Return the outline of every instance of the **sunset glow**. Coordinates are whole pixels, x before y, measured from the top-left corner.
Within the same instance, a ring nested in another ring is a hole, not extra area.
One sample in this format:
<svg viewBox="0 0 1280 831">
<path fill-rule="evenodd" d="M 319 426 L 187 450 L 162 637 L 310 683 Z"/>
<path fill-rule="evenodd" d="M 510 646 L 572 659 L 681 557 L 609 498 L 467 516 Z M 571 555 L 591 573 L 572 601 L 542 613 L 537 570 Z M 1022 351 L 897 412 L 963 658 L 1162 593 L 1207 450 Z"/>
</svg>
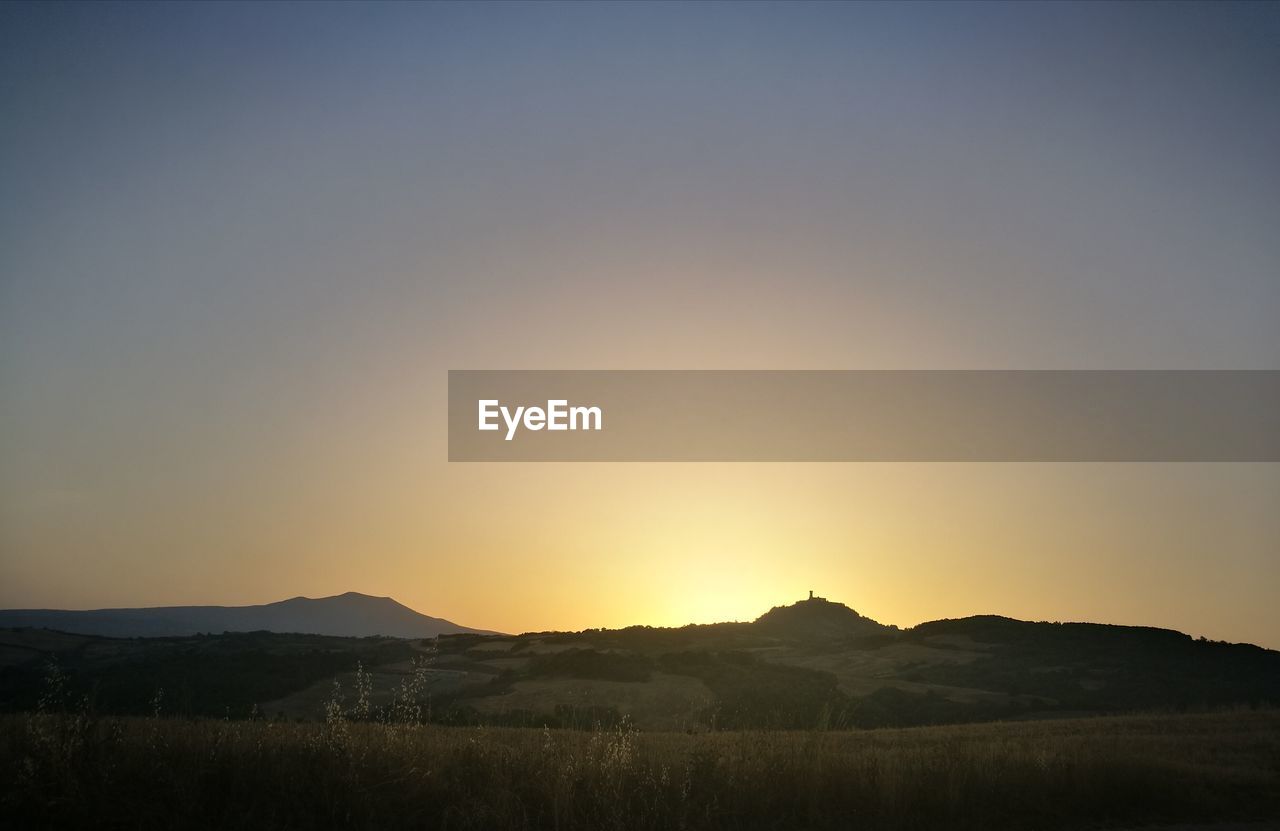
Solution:
<svg viewBox="0 0 1280 831">
<path fill-rule="evenodd" d="M 354 591 L 394 598 L 427 614 L 502 632 L 748 620 L 814 590 L 889 625 L 974 614 L 1141 624 L 1280 648 L 1280 466 L 1273 464 L 451 464 L 446 461 L 446 374 L 449 369 L 1274 368 L 1280 365 L 1280 178 L 1275 7 L 1239 5 L 1211 17 L 1195 6 L 1122 5 L 637 4 L 338 4 L 311 7 L 302 27 L 286 5 L 19 6 L 0 10 L 0 181 L 0 607 L 76 607 L 257 603 Z"/>
</svg>

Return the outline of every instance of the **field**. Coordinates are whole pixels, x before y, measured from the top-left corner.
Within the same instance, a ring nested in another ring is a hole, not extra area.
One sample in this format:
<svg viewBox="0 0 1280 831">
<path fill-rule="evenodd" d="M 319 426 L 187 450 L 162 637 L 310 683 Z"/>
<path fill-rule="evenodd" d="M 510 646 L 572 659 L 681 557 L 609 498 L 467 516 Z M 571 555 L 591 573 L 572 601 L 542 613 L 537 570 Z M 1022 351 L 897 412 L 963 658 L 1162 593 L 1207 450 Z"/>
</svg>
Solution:
<svg viewBox="0 0 1280 831">
<path fill-rule="evenodd" d="M 1280 828 L 1280 708 L 1280 652 L 1211 642 L 1164 630 L 975 617 L 894 630 L 829 601 L 815 599 L 772 610 L 753 623 L 408 639 L 253 632 L 138 638 L 69 635 L 37 629 L 0 630 L 0 828 L 705 829 L 1053 829 L 1216 828 Z"/>
<path fill-rule="evenodd" d="M 95 717 L 84 712 L 17 714 L 0 718 L 0 823 L 22 828 L 325 828 L 754 829 L 758 828 L 975 829 L 1130 828 L 1149 825 L 1280 819 L 1280 710 L 1241 710 L 1205 714 L 1129 716 L 851 731 L 641 732 L 629 724 L 593 730 L 441 726 L 353 721 L 335 709 L 326 723 Z"/>
</svg>

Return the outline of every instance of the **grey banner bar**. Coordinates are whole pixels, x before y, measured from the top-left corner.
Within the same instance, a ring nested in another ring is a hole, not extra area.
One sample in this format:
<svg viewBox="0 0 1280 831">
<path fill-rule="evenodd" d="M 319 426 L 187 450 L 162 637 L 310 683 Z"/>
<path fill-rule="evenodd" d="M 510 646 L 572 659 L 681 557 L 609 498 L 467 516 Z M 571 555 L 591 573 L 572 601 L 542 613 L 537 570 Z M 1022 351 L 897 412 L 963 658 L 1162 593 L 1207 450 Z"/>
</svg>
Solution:
<svg viewBox="0 0 1280 831">
<path fill-rule="evenodd" d="M 1280 370 L 1005 371 L 1001 370 L 841 371 L 597 370 L 450 370 L 449 375 L 449 461 L 605 461 L 616 462 L 767 461 L 953 461 L 1280 462 Z"/>
</svg>

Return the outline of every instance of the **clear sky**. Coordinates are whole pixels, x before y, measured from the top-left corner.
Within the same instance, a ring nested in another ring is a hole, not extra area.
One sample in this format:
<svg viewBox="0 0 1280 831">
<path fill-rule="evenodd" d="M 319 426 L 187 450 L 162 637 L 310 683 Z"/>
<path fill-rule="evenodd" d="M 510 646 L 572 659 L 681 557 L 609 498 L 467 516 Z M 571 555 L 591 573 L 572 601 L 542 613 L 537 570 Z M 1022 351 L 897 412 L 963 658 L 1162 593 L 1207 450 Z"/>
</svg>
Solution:
<svg viewBox="0 0 1280 831">
<path fill-rule="evenodd" d="M 662 465 L 449 465 L 444 459 L 447 368 L 1280 368 L 1280 4 L 831 4 L 6 4 L 0 5 L 0 607 L 69 607 L 256 602 L 358 590 L 471 625 L 508 631 L 746 619 L 813 589 L 890 624 L 983 613 L 1154 625 L 1280 648 L 1280 465 Z"/>
</svg>

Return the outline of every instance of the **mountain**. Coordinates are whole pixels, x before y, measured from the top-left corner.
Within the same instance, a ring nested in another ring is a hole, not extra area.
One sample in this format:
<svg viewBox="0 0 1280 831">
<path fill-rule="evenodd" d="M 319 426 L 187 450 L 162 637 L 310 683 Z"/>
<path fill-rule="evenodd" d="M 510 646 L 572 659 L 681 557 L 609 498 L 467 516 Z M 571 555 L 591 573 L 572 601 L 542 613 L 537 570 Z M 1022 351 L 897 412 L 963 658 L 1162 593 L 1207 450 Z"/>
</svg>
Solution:
<svg viewBox="0 0 1280 831">
<path fill-rule="evenodd" d="M 211 633 L 265 631 L 355 637 L 379 635 L 404 638 L 428 638 L 443 634 L 494 634 L 419 613 L 388 597 L 376 597 L 353 592 L 318 599 L 299 597 L 263 605 L 239 606 L 189 606 L 105 609 L 81 611 L 57 610 L 0 610 L 0 627 L 27 627 L 51 629 L 71 633 L 115 637 L 167 637 Z"/>
</svg>

